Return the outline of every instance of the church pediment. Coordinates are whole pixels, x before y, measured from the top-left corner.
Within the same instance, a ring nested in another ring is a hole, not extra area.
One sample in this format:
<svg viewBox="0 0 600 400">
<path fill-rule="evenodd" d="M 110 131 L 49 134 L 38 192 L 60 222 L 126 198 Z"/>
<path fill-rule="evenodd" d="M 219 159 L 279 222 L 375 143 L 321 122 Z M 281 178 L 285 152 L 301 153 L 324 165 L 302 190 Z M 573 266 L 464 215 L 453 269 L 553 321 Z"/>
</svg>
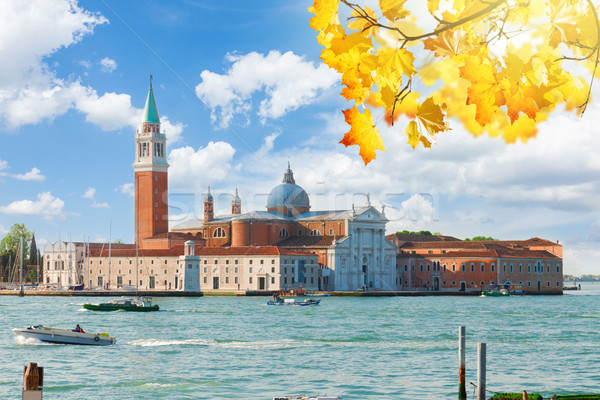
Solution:
<svg viewBox="0 0 600 400">
<path fill-rule="evenodd" d="M 380 212 L 373 207 L 369 206 L 356 215 L 353 219 L 353 221 L 360 222 L 371 222 L 384 223 L 388 222 L 387 218 Z"/>
</svg>

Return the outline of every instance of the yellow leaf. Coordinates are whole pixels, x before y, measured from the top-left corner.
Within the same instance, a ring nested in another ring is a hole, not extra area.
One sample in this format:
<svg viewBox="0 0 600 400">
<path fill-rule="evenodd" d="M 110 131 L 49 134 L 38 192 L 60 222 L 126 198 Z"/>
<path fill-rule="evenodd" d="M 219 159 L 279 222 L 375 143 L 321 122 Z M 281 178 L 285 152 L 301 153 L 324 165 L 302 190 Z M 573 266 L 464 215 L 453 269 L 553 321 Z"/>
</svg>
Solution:
<svg viewBox="0 0 600 400">
<path fill-rule="evenodd" d="M 352 128 L 348 131 L 340 142 L 347 147 L 357 145 L 361 148 L 359 152 L 366 166 L 372 160 L 376 158 L 375 150 L 385 150 L 382 139 L 374 125 L 371 114 L 370 109 L 366 109 L 364 113 L 360 113 L 355 106 L 353 108 L 343 111 L 346 121 Z"/>
<path fill-rule="evenodd" d="M 418 145 L 420 141 L 420 134 L 418 131 L 418 127 L 416 122 L 411 120 L 405 130 L 405 134 L 409 137 L 407 143 L 412 146 L 414 150 Z"/>
<path fill-rule="evenodd" d="M 350 69 L 345 72 L 342 77 L 342 84 L 347 86 L 340 93 L 348 100 L 355 100 L 355 104 L 362 104 L 369 95 L 372 83 L 371 75 L 360 74 L 357 69 Z"/>
<path fill-rule="evenodd" d="M 363 32 L 368 35 L 375 35 L 378 31 L 378 27 L 373 25 L 365 18 L 360 16 L 360 14 L 356 10 L 352 10 L 351 17 L 352 21 L 348 23 L 348 28 L 352 30 L 357 30 Z M 377 22 L 377 16 L 371 7 L 365 6 L 364 9 L 368 16 Z"/>
<path fill-rule="evenodd" d="M 379 66 L 375 79 L 382 86 L 389 86 L 392 88 L 399 88 L 402 83 L 402 76 L 403 74 L 411 78 L 416 72 L 416 71 L 413 65 L 414 57 L 412 53 L 404 49 L 394 49 L 386 48 L 380 50 L 377 54 L 379 62 Z"/>
<path fill-rule="evenodd" d="M 404 4 L 407 0 L 379 0 L 379 5 L 383 15 L 390 21 L 394 22 L 393 21 L 397 19 L 401 19 L 409 15 L 409 11 L 404 8 Z"/>
<path fill-rule="evenodd" d="M 310 27 L 317 31 L 323 30 L 331 24 L 339 24 L 338 17 L 338 8 L 340 0 L 315 0 L 312 6 L 308 8 L 308 11 L 316 15 L 310 20 Z"/>
<path fill-rule="evenodd" d="M 450 57 L 459 55 L 470 51 L 474 47 L 468 40 L 466 33 L 461 28 L 453 31 L 448 30 L 439 34 L 434 38 L 429 38 L 423 41 L 425 49 L 433 51 L 437 57 L 443 57 L 448 56 Z"/>
<path fill-rule="evenodd" d="M 504 103 L 496 77 L 495 71 L 491 63 L 487 58 L 471 56 L 465 59 L 465 65 L 460 68 L 461 77 L 470 81 L 471 85 L 468 89 L 468 93 L 467 104 L 473 104 L 477 105 L 476 120 L 483 127 L 490 121 L 492 114 L 498 110 L 498 106 Z"/>
<path fill-rule="evenodd" d="M 439 132 L 448 130 L 449 129 L 447 125 L 444 121 L 444 115 L 440 106 L 434 103 L 432 97 L 428 97 L 418 108 L 416 117 L 419 122 L 425 129 L 432 136 Z"/>
</svg>

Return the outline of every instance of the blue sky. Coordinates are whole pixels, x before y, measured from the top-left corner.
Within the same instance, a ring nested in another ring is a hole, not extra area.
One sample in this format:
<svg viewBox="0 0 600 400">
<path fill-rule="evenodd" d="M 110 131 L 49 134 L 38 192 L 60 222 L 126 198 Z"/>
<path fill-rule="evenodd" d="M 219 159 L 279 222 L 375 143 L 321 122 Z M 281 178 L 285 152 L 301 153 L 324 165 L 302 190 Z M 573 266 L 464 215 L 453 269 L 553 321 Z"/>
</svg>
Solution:
<svg viewBox="0 0 600 400">
<path fill-rule="evenodd" d="M 560 112 L 541 125 L 537 139 L 511 145 L 485 136 L 474 138 L 455 122 L 431 150 L 413 149 L 406 143 L 402 122 L 391 129 L 379 123 L 387 151 L 377 153 L 377 159 L 365 167 L 356 149 L 337 144 L 347 130 L 341 110 L 347 107 L 341 95 L 340 78 L 319 61 L 320 48 L 309 25 L 308 1 L 116 1 L 70 2 L 63 0 L 30 0 L 26 2 L 1 1 L 0 25 L 0 189 L 0 238 L 17 221 L 35 232 L 40 245 L 60 239 L 133 241 L 133 181 L 134 135 L 147 94 L 149 74 L 154 74 L 153 84 L 160 117 L 169 140 L 171 226 L 190 215 L 202 215 L 202 198 L 209 184 L 216 201 L 216 213 L 229 213 L 231 196 L 238 187 L 245 211 L 264 209 L 269 190 L 280 182 L 289 160 L 297 182 L 308 191 L 313 209 L 345 209 L 365 203 L 367 192 L 376 208 L 385 205 L 389 233 L 404 229 L 437 231 L 462 238 L 483 235 L 506 239 L 523 239 L 538 236 L 564 244 L 566 273 L 597 273 L 594 260 L 599 259 L 600 223 L 600 140 L 597 130 L 599 106 L 592 103 L 582 120 Z"/>
</svg>

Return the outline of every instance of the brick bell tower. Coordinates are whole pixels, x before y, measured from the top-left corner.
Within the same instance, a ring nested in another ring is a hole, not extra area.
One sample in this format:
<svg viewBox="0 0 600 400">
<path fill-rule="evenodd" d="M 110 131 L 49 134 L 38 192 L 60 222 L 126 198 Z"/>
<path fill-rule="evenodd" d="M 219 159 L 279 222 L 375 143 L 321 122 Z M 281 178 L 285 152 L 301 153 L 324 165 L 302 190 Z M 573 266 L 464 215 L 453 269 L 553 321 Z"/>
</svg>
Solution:
<svg viewBox="0 0 600 400">
<path fill-rule="evenodd" d="M 136 243 L 159 234 L 168 232 L 168 165 L 166 157 L 166 134 L 160 130 L 160 123 L 152 87 L 152 75 L 150 75 L 150 84 L 142 121 L 136 133 L 136 157 L 133 165 L 135 173 L 135 227 Z"/>
</svg>

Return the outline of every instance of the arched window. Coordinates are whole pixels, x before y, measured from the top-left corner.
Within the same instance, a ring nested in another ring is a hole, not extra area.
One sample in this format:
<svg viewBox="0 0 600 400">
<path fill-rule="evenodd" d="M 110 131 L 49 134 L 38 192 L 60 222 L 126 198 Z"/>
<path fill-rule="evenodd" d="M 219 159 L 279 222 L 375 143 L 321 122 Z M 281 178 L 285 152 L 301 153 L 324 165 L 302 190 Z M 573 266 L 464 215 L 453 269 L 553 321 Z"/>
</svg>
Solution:
<svg viewBox="0 0 600 400">
<path fill-rule="evenodd" d="M 222 238 L 226 237 L 226 234 L 224 229 L 220 227 L 214 230 L 213 235 L 214 238 Z"/>
<path fill-rule="evenodd" d="M 315 229 L 313 230 L 311 230 L 309 235 L 312 236 L 320 236 L 321 234 L 319 230 Z"/>
<path fill-rule="evenodd" d="M 289 235 L 289 231 L 288 233 L 287 229 L 283 228 L 284 229 L 281 229 L 279 233 L 279 237 L 288 237 Z"/>
</svg>

